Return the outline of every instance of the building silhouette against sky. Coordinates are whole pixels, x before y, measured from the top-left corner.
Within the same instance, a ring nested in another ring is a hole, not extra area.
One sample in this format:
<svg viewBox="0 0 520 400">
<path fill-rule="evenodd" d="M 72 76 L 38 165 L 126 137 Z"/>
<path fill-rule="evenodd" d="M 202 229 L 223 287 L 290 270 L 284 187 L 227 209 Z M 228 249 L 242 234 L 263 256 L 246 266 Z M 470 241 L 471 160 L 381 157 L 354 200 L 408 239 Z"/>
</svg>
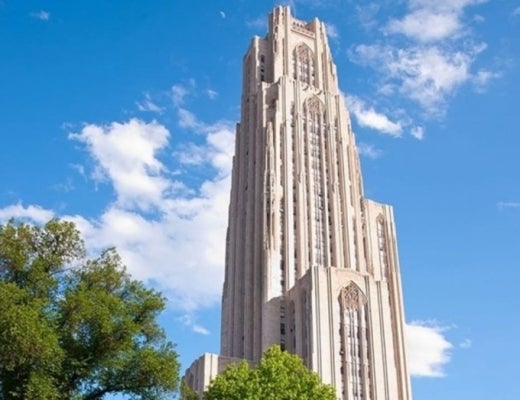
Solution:
<svg viewBox="0 0 520 400">
<path fill-rule="evenodd" d="M 269 18 L 269 32 L 265 38 L 254 37 L 243 61 L 243 81 L 240 122 L 237 126 L 226 248 L 225 273 L 222 302 L 221 355 L 204 354 L 186 372 L 187 383 L 199 392 L 232 361 L 243 359 L 256 363 L 267 348 L 276 344 L 302 358 L 307 366 L 318 373 L 324 382 L 334 385 L 341 400 L 409 400 L 411 395 L 404 343 L 404 315 L 393 212 L 391 207 L 365 198 L 358 155 L 347 109 L 338 85 L 336 70 L 327 41 L 325 24 L 316 19 L 306 23 L 291 16 L 290 7 L 275 7 Z"/>
</svg>

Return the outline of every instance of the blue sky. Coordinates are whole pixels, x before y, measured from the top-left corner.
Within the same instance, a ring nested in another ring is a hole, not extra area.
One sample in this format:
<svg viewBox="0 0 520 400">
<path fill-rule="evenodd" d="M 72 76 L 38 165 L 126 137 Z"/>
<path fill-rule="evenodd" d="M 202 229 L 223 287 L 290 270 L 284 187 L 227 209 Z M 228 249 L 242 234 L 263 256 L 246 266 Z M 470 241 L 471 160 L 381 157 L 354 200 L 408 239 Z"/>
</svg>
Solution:
<svg viewBox="0 0 520 400">
<path fill-rule="evenodd" d="M 253 34 L 265 35 L 267 14 L 277 3 L 269 1 L 81 1 L 77 2 L 0 0 L 0 222 L 14 216 L 40 223 L 54 216 L 75 220 L 82 231 L 92 254 L 107 246 L 116 245 L 134 276 L 163 291 L 169 298 L 169 308 L 161 318 L 171 340 L 175 342 L 185 368 L 202 351 L 219 352 L 220 293 L 223 276 L 224 241 L 235 124 L 240 113 L 241 60 Z M 451 0 L 353 1 L 345 0 L 293 0 L 293 13 L 302 21 L 316 16 L 327 23 L 331 49 L 338 68 L 340 87 L 348 102 L 361 155 L 366 196 L 393 205 L 395 210 L 407 321 L 414 399 L 519 399 L 520 389 L 516 384 L 520 333 L 518 285 L 520 281 L 520 169 L 518 123 L 520 96 L 520 1 Z"/>
</svg>

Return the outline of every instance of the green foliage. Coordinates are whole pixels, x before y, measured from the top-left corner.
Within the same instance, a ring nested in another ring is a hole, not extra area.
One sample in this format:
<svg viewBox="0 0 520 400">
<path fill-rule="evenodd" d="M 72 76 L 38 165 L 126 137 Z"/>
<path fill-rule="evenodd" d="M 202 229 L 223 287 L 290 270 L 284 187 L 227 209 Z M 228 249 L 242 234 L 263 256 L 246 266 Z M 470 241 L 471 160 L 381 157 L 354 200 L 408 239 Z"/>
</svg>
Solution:
<svg viewBox="0 0 520 400">
<path fill-rule="evenodd" d="M 182 380 L 180 386 L 180 396 L 179 400 L 199 400 L 199 397 L 196 392 L 191 389 L 184 380 Z"/>
<path fill-rule="evenodd" d="M 170 397 L 179 384 L 179 363 L 173 345 L 166 340 L 164 332 L 156 322 L 157 315 L 165 307 L 165 300 L 158 292 L 144 287 L 142 283 L 131 279 L 114 249 L 109 249 L 93 260 L 85 260 L 83 243 L 74 223 L 52 220 L 42 227 L 12 222 L 0 227 L 0 400 L 21 399 L 35 400 L 102 399 L 105 395 L 118 393 L 134 399 L 152 400 Z"/>
<path fill-rule="evenodd" d="M 336 394 L 331 386 L 322 384 L 317 374 L 307 369 L 299 357 L 282 351 L 279 346 L 273 346 L 265 352 L 259 364 L 254 368 L 250 368 L 246 362 L 231 366 L 212 382 L 204 396 L 204 400 L 336 400 Z"/>
</svg>

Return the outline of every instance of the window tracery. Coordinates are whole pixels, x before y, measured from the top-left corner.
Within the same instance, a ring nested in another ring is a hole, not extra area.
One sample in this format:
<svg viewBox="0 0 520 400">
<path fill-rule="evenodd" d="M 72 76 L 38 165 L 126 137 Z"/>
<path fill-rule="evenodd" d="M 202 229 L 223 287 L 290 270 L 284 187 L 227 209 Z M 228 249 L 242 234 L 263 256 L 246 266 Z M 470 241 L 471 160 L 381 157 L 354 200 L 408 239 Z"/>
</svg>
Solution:
<svg viewBox="0 0 520 400">
<path fill-rule="evenodd" d="M 307 137 L 309 156 L 308 160 L 309 164 L 306 170 L 310 172 L 307 176 L 307 183 L 312 199 L 311 219 L 313 235 L 312 245 L 313 247 L 313 259 L 310 261 L 317 265 L 324 266 L 328 265 L 328 248 L 326 245 L 326 230 L 325 226 L 326 206 L 326 197 L 324 187 L 326 178 L 323 173 L 323 161 L 322 142 L 325 131 L 325 116 L 323 103 L 316 97 L 311 97 L 304 103 L 303 124 L 305 133 Z"/>
<path fill-rule="evenodd" d="M 347 286 L 342 289 L 339 296 L 339 300 L 341 312 L 340 341 L 341 339 L 340 354 L 342 362 L 340 369 L 343 385 L 342 391 L 344 400 L 370 400 L 371 397 L 370 388 L 367 384 L 370 371 L 368 336 L 368 326 L 367 299 L 356 284 L 350 282 Z"/>
<path fill-rule="evenodd" d="M 310 85 L 315 85 L 315 62 L 313 53 L 309 47 L 304 44 L 299 44 L 294 50 L 292 59 L 293 73 L 293 78 L 302 82 L 306 83 Z"/>
</svg>

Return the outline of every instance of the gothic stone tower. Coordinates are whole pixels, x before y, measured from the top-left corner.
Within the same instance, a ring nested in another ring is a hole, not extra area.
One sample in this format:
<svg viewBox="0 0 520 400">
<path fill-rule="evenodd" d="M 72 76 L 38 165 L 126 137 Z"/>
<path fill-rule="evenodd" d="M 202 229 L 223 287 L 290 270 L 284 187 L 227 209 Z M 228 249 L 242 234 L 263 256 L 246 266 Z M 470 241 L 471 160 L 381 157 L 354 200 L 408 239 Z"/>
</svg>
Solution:
<svg viewBox="0 0 520 400">
<path fill-rule="evenodd" d="M 269 32 L 265 38 L 254 37 L 243 61 L 242 120 L 237 125 L 227 239 L 225 278 L 222 301 L 221 357 L 212 360 L 222 368 L 221 360 L 246 359 L 255 363 L 270 345 L 279 344 L 288 351 L 299 354 L 308 366 L 336 388 L 339 400 L 407 400 L 411 398 L 404 343 L 404 316 L 393 213 L 390 206 L 364 198 L 359 160 L 348 112 L 338 86 L 336 68 L 331 58 L 324 24 L 318 20 L 303 22 L 292 17 L 289 7 L 276 7 L 269 17 Z"/>
</svg>

